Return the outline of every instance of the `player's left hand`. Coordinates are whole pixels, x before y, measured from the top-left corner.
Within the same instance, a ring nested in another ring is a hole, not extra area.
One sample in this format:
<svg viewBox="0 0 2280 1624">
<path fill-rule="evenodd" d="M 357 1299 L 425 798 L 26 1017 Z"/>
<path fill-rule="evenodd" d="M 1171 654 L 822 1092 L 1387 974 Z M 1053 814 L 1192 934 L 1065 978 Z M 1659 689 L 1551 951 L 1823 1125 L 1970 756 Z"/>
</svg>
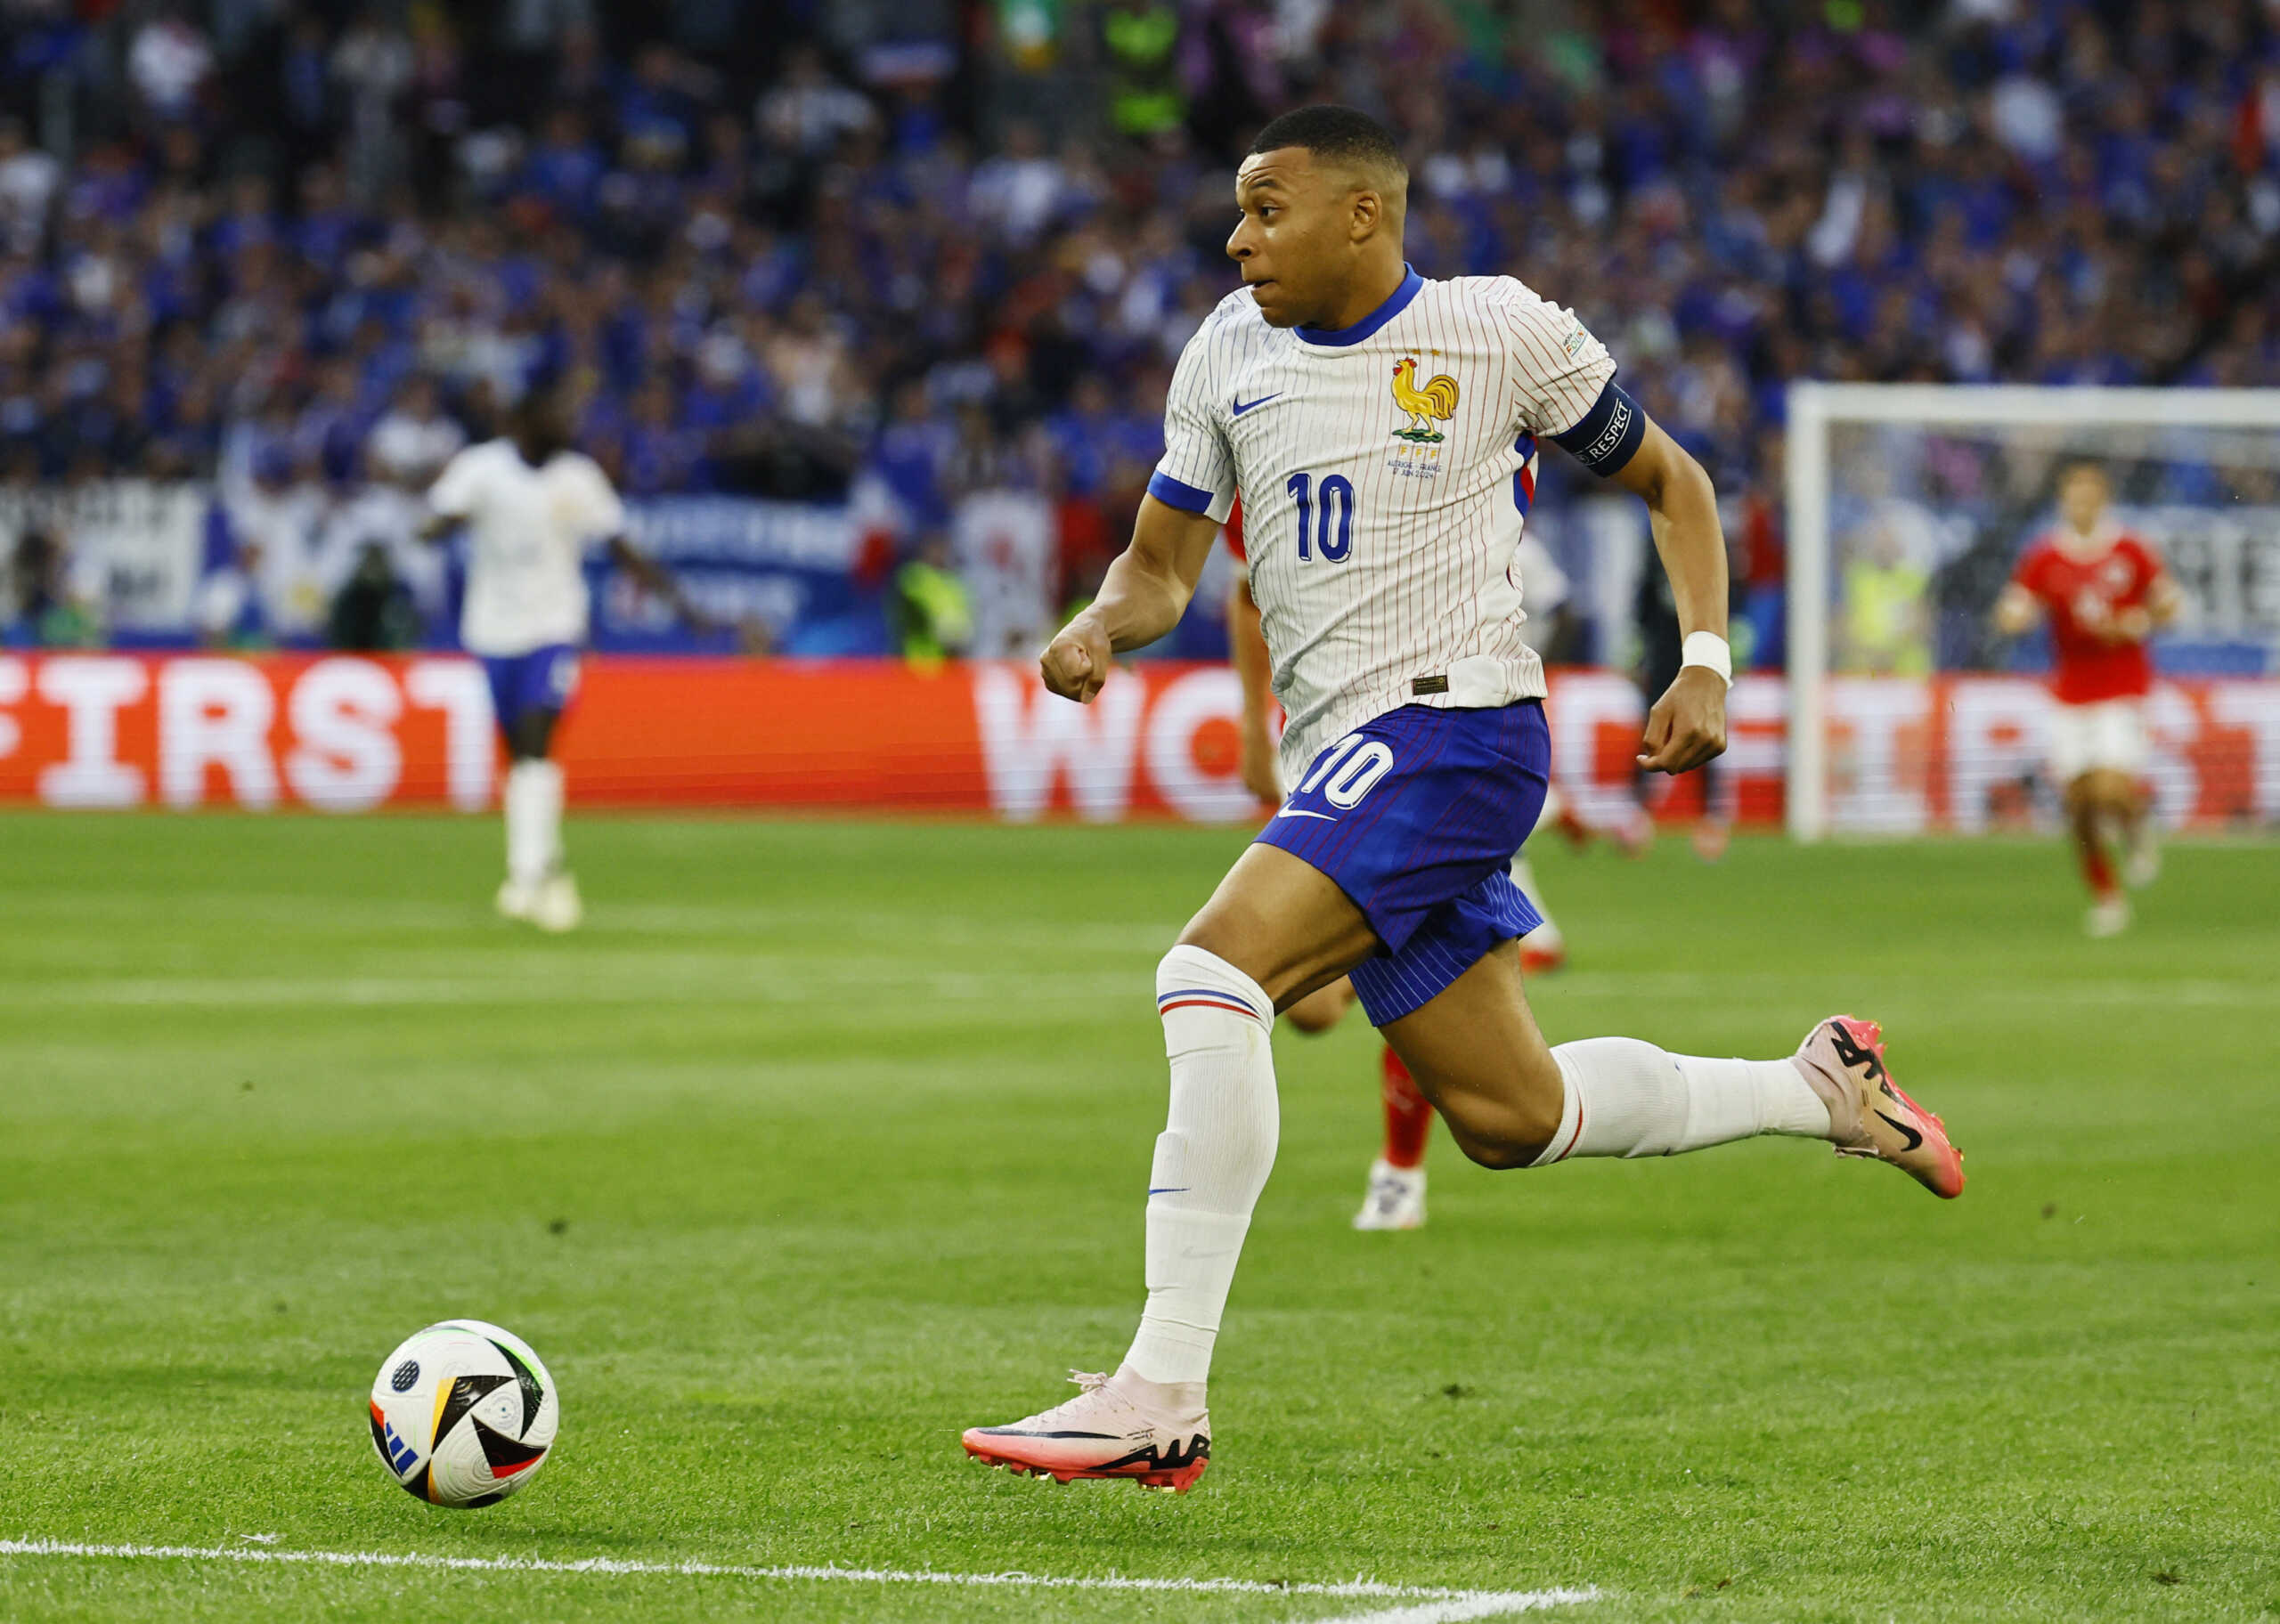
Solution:
<svg viewBox="0 0 2280 1624">
<path fill-rule="evenodd" d="M 1687 666 L 1649 711 L 1638 763 L 1643 768 L 1675 775 L 1696 768 L 1723 752 L 1727 740 L 1725 682 L 1712 669 Z"/>
</svg>

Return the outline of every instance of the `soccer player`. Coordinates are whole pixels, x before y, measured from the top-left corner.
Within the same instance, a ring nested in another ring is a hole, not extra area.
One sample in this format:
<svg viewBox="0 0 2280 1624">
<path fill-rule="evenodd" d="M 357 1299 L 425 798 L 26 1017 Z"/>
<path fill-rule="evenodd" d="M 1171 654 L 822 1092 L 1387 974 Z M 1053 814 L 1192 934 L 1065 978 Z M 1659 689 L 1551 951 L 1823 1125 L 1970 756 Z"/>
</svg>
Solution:
<svg viewBox="0 0 2280 1624">
<path fill-rule="evenodd" d="M 2107 847 L 2109 829 L 2119 833 L 2124 855 L 2119 878 L 2135 888 L 2148 884 L 2158 874 L 2159 860 L 2144 776 L 2149 747 L 2143 711 L 2153 674 L 2146 642 L 2154 629 L 2174 618 L 2181 604 L 2181 591 L 2153 547 L 2112 521 L 2108 477 L 2097 463 L 2078 460 L 2063 470 L 2057 491 L 2059 524 L 2031 542 L 1995 605 L 1996 625 L 2006 636 L 2020 636 L 2047 616 L 2055 654 L 2049 759 L 2053 775 L 2062 784 L 2072 836 L 2092 899 L 2084 927 L 2093 938 L 2113 937 L 2128 927 L 2131 913 Z"/>
<path fill-rule="evenodd" d="M 1088 702 L 1120 653 L 1148 645 L 1177 623 L 1237 491 L 1246 500 L 1252 583 L 1288 722 L 1281 751 L 1292 792 L 1160 962 L 1156 989 L 1170 1071 L 1168 1122 L 1155 1143 L 1145 1214 L 1146 1302 L 1131 1350 L 1113 1374 L 1080 1376 L 1078 1397 L 1010 1425 L 966 1431 L 971 1455 L 1018 1471 L 1187 1488 L 1209 1463 L 1206 1382 L 1226 1296 L 1280 1133 L 1269 1029 L 1275 1012 L 1343 974 L 1470 1157 L 1496 1169 L 1548 1166 L 1576 1156 L 1650 1157 L 1769 1133 L 1812 1138 L 1897 1165 L 1943 1198 L 1962 1192 L 1961 1160 L 1937 1120 L 1897 1088 L 1873 1023 L 1839 1016 L 1818 1021 L 1793 1056 L 1760 1061 L 1681 1056 L 1624 1036 L 1550 1045 L 1529 1012 L 1515 943 L 1536 921 L 1507 870 L 1535 819 L 1550 762 L 1541 664 L 1519 637 L 1521 590 L 1509 572 L 1544 438 L 1643 499 L 1688 630 L 1687 665 L 1649 714 L 1640 761 L 1682 773 L 1720 751 L 1726 734 L 1725 553 L 1708 477 L 1612 380 L 1616 363 L 1576 317 L 1507 277 L 1426 281 L 1402 256 L 1407 175 L 1392 137 L 1354 109 L 1314 106 L 1271 121 L 1239 169 L 1230 253 L 1244 279 L 1185 345 L 1167 401 L 1167 453 L 1097 598 L 1055 637 L 1040 662 L 1052 691 Z"/>
<path fill-rule="evenodd" d="M 484 666 L 500 732 L 510 759 L 503 797 L 507 840 L 507 875 L 495 897 L 500 914 L 556 933 L 575 928 L 583 914 L 576 883 L 565 865 L 560 829 L 564 793 L 563 771 L 549 756 L 558 722 L 574 693 L 590 607 L 582 564 L 590 547 L 605 542 L 614 561 L 693 624 L 700 621 L 675 581 L 625 539 L 623 506 L 600 467 L 571 447 L 565 403 L 553 389 L 534 388 L 517 407 L 508 435 L 464 448 L 451 458 L 427 496 L 432 516 L 423 532 L 435 540 L 464 522 L 469 532 L 460 641 Z"/>
<path fill-rule="evenodd" d="M 1384 1125 L 1382 1147 L 1367 1173 L 1364 1199 L 1352 1222 L 1358 1230 L 1401 1230 L 1422 1228 L 1426 1218 L 1425 1154 L 1436 1113 L 1397 1053 L 1388 1044 L 1380 1056 L 1380 1100 Z M 1265 802 L 1280 803 L 1284 792 L 1272 729 L 1270 687 L 1271 662 L 1250 591 L 1239 500 L 1229 512 L 1224 532 L 1236 569 L 1226 605 L 1232 658 L 1242 686 L 1242 770 L 1246 786 Z M 1510 874 L 1542 922 L 1519 943 L 1523 973 L 1549 973 L 1565 964 L 1564 938 L 1543 905 L 1531 862 L 1521 853 L 1512 859 Z M 1356 1000 L 1350 978 L 1341 977 L 1282 1011 L 1295 1029 L 1312 1035 L 1335 1028 Z M 1567 594 L 1568 580 L 1541 544 L 1524 535 L 1513 564 L 1522 581 L 1545 584 L 1538 602 L 1544 614 L 1553 613 Z M 1557 819 L 1556 792 L 1547 785 L 1541 816 Z"/>
</svg>

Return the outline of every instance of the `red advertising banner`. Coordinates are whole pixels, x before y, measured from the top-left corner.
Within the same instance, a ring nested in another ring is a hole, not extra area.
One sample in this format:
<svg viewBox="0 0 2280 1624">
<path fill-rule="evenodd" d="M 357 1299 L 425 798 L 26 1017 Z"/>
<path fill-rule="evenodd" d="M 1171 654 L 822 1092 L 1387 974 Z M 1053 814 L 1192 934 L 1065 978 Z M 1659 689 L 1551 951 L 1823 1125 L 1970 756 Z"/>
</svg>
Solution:
<svg viewBox="0 0 2280 1624">
<path fill-rule="evenodd" d="M 1210 821 L 1253 816 L 1257 808 L 1237 781 L 1239 687 L 1224 666 L 1150 667 L 1113 679 L 1093 706 L 1079 707 L 1046 695 L 1029 668 L 985 663 L 920 673 L 899 662 L 589 657 L 558 744 L 574 804 L 616 807 L 906 808 L 993 813 L 1017 819 L 1064 811 L 1097 821 L 1153 815 Z M 461 657 L 55 655 L 0 657 L 0 802 L 66 808 L 300 807 L 340 813 L 394 807 L 485 808 L 500 775 L 490 697 L 480 666 Z"/>
<path fill-rule="evenodd" d="M 1111 821 L 1139 816 L 1238 823 L 1258 816 L 1237 778 L 1238 685 L 1224 666 L 1144 664 L 1115 677 L 1089 708 L 1051 698 L 1025 665 L 982 663 L 919 672 L 896 662 L 590 657 L 559 744 L 574 803 L 591 807 L 907 809 Z M 482 808 L 493 804 L 499 768 L 488 693 L 479 666 L 460 657 L 54 655 L 0 655 L 0 802 L 65 808 L 237 806 L 356 812 L 387 807 Z M 1830 692 L 1833 825 L 1862 833 L 1984 828 L 2034 816 L 2049 700 L 2039 683 L 2014 678 L 1835 678 Z M 2203 826 L 2280 821 L 2280 680 L 2162 683 L 2149 701 L 2153 784 L 2165 821 Z M 1612 823 L 1625 808 L 1642 708 L 1633 685 L 1612 672 L 1556 672 L 1550 703 L 1556 776 L 1587 820 Z M 1747 677 L 1735 685 L 1721 795 L 1751 822 L 1779 817 L 1785 695 L 1778 678 Z M 1698 782 L 1658 790 L 1679 812 L 1700 804 Z"/>
</svg>

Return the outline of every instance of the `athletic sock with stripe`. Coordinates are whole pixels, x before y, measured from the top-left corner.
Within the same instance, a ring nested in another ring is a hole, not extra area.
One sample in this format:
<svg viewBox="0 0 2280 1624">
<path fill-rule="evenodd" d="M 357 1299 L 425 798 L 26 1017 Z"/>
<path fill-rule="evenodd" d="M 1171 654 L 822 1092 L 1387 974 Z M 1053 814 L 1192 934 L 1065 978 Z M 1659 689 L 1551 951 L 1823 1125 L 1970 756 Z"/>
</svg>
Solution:
<svg viewBox="0 0 2280 1624">
<path fill-rule="evenodd" d="M 1204 1382 L 1226 1301 L 1253 1208 L 1273 1165 L 1280 1130 L 1271 1047 L 1273 1004 L 1257 983 L 1235 966 L 1203 949 L 1178 945 L 1160 963 L 1156 987 L 1171 1076 L 1167 1127 L 1155 1142 L 1146 1216 L 1146 1308 L 1124 1367 L 1148 1381 L 1164 1384 Z"/>
<path fill-rule="evenodd" d="M 1794 1060 L 1757 1061 L 1674 1055 L 1638 1039 L 1607 1037 L 1565 1043 L 1551 1050 L 1565 1082 L 1563 1113 L 1559 1131 L 1534 1165 L 1546 1165 L 1574 1156 L 1633 1157 L 1682 1153 L 1766 1133 L 1826 1139 L 1832 1133 L 1829 1108 Z"/>
</svg>

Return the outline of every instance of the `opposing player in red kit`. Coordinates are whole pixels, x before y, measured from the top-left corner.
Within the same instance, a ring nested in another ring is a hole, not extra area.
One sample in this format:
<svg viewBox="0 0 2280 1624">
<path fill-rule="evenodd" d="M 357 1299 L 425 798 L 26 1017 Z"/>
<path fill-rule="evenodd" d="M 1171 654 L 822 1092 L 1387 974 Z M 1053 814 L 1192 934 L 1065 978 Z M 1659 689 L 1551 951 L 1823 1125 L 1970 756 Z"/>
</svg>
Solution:
<svg viewBox="0 0 2280 1624">
<path fill-rule="evenodd" d="M 2154 548 L 2112 520 L 2108 476 L 2099 465 L 2083 460 L 2064 469 L 2058 489 L 2059 524 L 2030 543 L 1996 605 L 1996 627 L 2007 636 L 2021 635 L 2047 617 L 2054 647 L 2053 692 L 2056 702 L 2048 743 L 2051 770 L 2062 785 L 2072 834 L 2093 900 L 2084 927 L 2094 937 L 2110 937 L 2127 928 L 2131 914 L 2121 881 L 2138 888 L 2156 877 L 2159 865 L 2144 775 L 2149 751 L 2143 706 L 2153 678 L 2147 640 L 2154 630 L 2175 617 L 2182 594 Z M 2123 855 L 2118 872 L 2108 845 L 2117 837 Z"/>
</svg>

